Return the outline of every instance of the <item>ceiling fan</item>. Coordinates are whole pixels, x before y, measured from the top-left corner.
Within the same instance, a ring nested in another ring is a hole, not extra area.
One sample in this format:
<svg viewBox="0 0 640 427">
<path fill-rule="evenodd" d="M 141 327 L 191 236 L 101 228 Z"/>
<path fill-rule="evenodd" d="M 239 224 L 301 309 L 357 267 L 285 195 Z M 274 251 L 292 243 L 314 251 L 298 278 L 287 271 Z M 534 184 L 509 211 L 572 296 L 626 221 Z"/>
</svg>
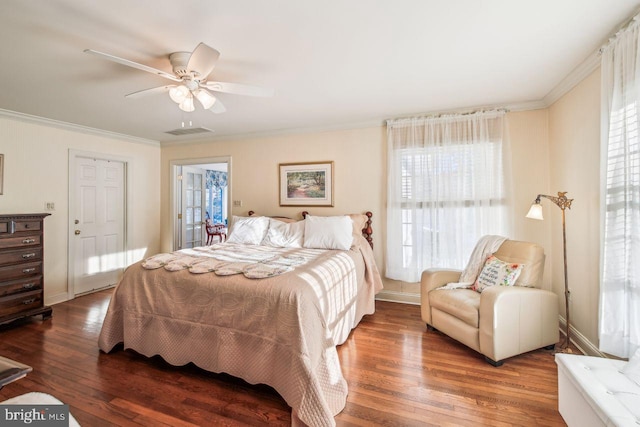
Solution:
<svg viewBox="0 0 640 427">
<path fill-rule="evenodd" d="M 241 84 L 206 80 L 215 66 L 220 54 L 217 50 L 203 43 L 199 43 L 192 53 L 186 52 L 176 52 L 169 55 L 169 60 L 173 68 L 173 74 L 109 54 L 85 48 L 84 53 L 95 55 L 111 61 L 157 75 L 177 83 L 156 87 L 135 92 L 125 95 L 128 99 L 168 91 L 171 99 L 178 104 L 179 108 L 186 112 L 195 111 L 194 98 L 198 100 L 204 109 L 210 110 L 214 113 L 224 113 L 226 109 L 219 100 L 210 91 L 251 96 L 266 97 L 273 96 L 273 90 Z"/>
</svg>

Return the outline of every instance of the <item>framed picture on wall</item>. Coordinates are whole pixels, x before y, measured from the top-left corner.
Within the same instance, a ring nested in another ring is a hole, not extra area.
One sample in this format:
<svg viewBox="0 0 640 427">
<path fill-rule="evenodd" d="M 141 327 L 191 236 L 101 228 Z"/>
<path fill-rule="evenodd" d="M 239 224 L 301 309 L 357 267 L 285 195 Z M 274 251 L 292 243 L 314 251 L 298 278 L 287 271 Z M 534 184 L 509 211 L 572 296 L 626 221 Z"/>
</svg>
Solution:
<svg viewBox="0 0 640 427">
<path fill-rule="evenodd" d="M 333 193 L 333 161 L 324 161 L 322 162 L 300 163 L 283 163 L 279 165 L 280 206 L 296 206 L 300 207 L 309 206 L 334 206 Z"/>
<path fill-rule="evenodd" d="M 0 195 L 4 194 L 3 193 L 3 179 L 4 159 L 4 154 L 0 154 Z"/>
</svg>

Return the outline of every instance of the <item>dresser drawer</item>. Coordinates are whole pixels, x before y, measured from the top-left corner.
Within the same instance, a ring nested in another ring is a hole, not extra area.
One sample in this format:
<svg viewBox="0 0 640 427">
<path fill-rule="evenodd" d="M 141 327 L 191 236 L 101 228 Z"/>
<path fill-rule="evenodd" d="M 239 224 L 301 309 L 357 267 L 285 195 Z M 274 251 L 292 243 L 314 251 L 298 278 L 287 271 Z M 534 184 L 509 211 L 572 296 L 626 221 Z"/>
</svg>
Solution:
<svg viewBox="0 0 640 427">
<path fill-rule="evenodd" d="M 0 221 L 0 235 L 12 232 L 14 222 L 10 220 L 4 220 Z"/>
<path fill-rule="evenodd" d="M 41 228 L 41 221 L 20 220 L 16 220 L 18 221 L 15 221 L 15 225 L 14 232 L 19 232 L 36 230 L 40 230 Z"/>
<path fill-rule="evenodd" d="M 42 306 L 42 290 L 36 290 L 34 291 L 30 291 L 4 297 L 0 297 L 0 317 L 6 316 L 32 309 Z"/>
<path fill-rule="evenodd" d="M 0 265 L 4 265 L 27 261 L 31 261 L 38 260 L 42 259 L 42 248 L 40 247 L 31 248 L 19 249 L 8 252 L 0 252 Z"/>
<path fill-rule="evenodd" d="M 42 289 L 42 274 L 37 276 L 33 276 L 26 278 L 0 283 L 0 297 L 4 297 L 16 293 Z"/>
<path fill-rule="evenodd" d="M 0 220 L 0 234 L 12 234 L 17 232 L 32 231 L 37 231 L 41 230 L 41 226 L 42 222 L 38 220 L 23 219 L 13 220 L 6 220 L 2 219 L 4 220 Z"/>
<path fill-rule="evenodd" d="M 0 267 L 0 276 L 3 281 L 8 280 L 15 280 L 35 275 L 42 274 L 42 262 L 41 261 L 37 262 L 31 262 L 15 265 L 10 266 Z"/>
<path fill-rule="evenodd" d="M 41 235 L 36 234 L 34 235 L 24 235 L 20 236 L 10 235 L 13 237 L 0 238 L 0 249 L 9 248 L 16 248 L 28 246 L 37 246 L 41 244 Z"/>
</svg>

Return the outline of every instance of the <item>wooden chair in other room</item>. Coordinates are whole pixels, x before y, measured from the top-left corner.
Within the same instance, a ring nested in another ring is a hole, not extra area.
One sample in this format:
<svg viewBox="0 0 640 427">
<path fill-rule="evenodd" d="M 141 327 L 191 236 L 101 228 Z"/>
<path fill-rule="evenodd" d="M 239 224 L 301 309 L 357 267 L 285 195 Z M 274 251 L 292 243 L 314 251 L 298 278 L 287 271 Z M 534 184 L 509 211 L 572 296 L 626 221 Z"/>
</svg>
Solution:
<svg viewBox="0 0 640 427">
<path fill-rule="evenodd" d="M 218 236 L 220 242 L 224 242 L 226 239 L 226 228 L 224 224 L 213 224 L 208 218 L 205 222 L 207 237 L 206 245 L 209 245 L 213 243 L 214 236 Z"/>
</svg>

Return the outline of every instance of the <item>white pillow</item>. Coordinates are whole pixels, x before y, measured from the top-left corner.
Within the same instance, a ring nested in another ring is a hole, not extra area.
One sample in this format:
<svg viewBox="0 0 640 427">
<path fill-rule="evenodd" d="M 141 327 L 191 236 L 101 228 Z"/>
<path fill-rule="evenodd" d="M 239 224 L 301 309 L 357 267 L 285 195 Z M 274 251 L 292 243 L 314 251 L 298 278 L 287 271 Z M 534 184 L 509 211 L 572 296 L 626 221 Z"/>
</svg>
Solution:
<svg viewBox="0 0 640 427">
<path fill-rule="evenodd" d="M 353 220 L 348 216 L 340 216 L 320 217 L 307 215 L 305 220 L 304 241 L 303 247 L 308 248 L 332 249 L 349 250 L 353 242 Z"/>
<path fill-rule="evenodd" d="M 269 219 L 269 228 L 262 244 L 264 245 L 276 247 L 282 247 L 301 248 L 303 244 L 305 225 L 304 221 L 293 222 L 289 223 L 274 219 Z"/>
<path fill-rule="evenodd" d="M 269 218 L 265 217 L 241 217 L 233 216 L 232 227 L 227 242 L 258 245 L 264 240 L 269 224 Z"/>
<path fill-rule="evenodd" d="M 640 348 L 638 348 L 634 354 L 629 360 L 628 362 L 620 372 L 636 383 L 640 387 Z"/>
</svg>

